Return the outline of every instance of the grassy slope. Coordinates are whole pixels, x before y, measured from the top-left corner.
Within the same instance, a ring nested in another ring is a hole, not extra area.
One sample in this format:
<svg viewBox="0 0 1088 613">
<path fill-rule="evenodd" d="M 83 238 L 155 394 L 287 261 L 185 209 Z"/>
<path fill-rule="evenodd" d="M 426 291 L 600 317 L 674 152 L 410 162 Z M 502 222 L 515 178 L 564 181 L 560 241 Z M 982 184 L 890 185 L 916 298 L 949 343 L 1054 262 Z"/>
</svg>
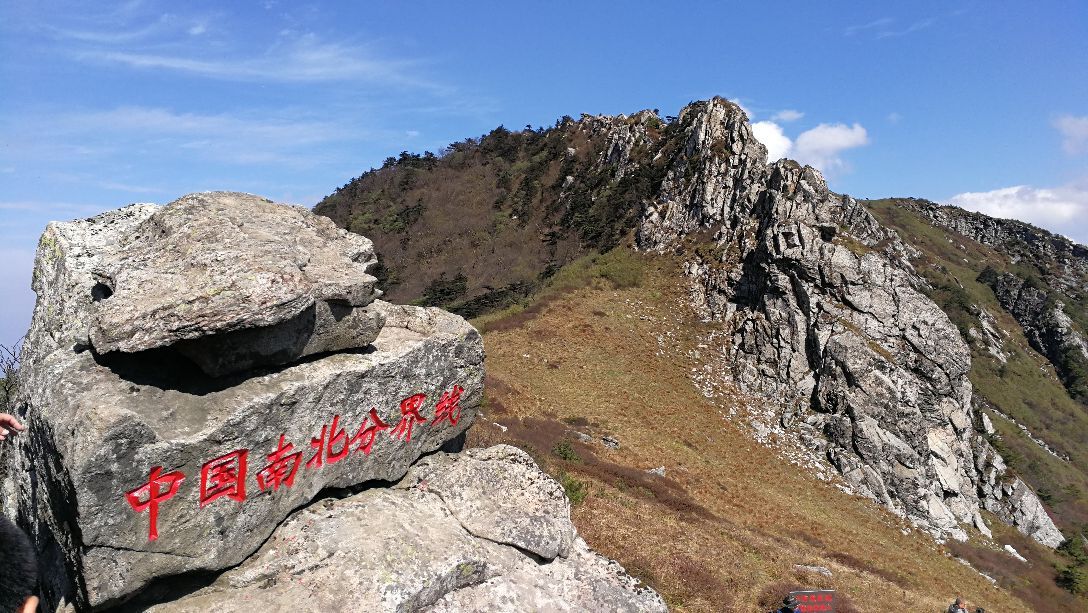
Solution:
<svg viewBox="0 0 1088 613">
<path fill-rule="evenodd" d="M 989 610 L 1025 611 L 1031 608 L 952 558 L 928 537 L 914 532 L 905 535 L 900 521 L 868 500 L 845 494 L 797 469 L 751 439 L 694 389 L 688 374 L 696 364 L 690 356 L 702 325 L 681 302 L 687 291 L 674 261 L 666 257 L 646 258 L 621 249 L 592 260 L 581 260 L 559 274 L 538 302 L 475 321 L 484 331 L 488 375 L 485 414 L 470 431 L 470 445 L 509 442 L 527 449 L 578 498 L 585 498 L 574 510 L 574 521 L 589 544 L 658 589 L 674 609 L 683 611 L 766 610 L 790 587 L 834 588 L 854 603 L 880 602 L 901 610 L 942 610 L 958 591 Z M 821 565 L 831 569 L 833 578 L 796 570 L 794 564 Z M 607 434 L 619 439 L 621 447 L 611 451 L 598 441 Z M 665 478 L 646 474 L 645 469 L 665 466 Z M 594 436 L 595 442 L 580 443 L 573 430 Z M 753 402 L 737 394 L 736 403 Z M 667 340 L 659 351 L 659 334 Z M 864 610 L 847 605 L 841 611 Z"/>
</svg>

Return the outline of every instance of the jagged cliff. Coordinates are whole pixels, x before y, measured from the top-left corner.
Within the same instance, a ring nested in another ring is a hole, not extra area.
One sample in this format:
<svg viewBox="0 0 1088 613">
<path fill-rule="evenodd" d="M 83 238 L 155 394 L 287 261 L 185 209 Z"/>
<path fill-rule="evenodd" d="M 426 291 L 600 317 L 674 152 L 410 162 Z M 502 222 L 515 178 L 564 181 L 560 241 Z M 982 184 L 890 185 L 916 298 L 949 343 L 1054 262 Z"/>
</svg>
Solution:
<svg viewBox="0 0 1088 613">
<path fill-rule="evenodd" d="M 526 231 L 557 247 L 534 266 L 506 267 L 496 278 L 479 263 L 510 256 L 494 248 L 476 260 L 434 261 L 432 285 L 411 297 L 458 307 L 475 306 L 498 286 L 530 285 L 576 255 L 613 247 L 624 232 L 633 232 L 639 250 L 683 253 L 694 308 L 729 329 L 723 348 L 734 383 L 779 402 L 780 420 L 831 463 L 852 487 L 935 534 L 965 538 L 964 523 L 987 531 L 978 510 L 986 508 L 1052 548 L 1063 539 L 1032 489 L 1007 471 L 1003 460 L 979 431 L 970 382 L 971 354 L 956 325 L 928 293 L 928 281 L 911 263 L 920 254 L 852 197 L 832 193 L 817 170 L 786 160 L 768 165 L 764 147 L 754 138 L 743 110 L 718 98 L 692 104 L 666 123 L 652 110 L 617 117 L 595 116 L 561 120 L 553 129 L 521 132 L 502 160 L 487 152 L 496 148 L 496 133 L 458 145 L 425 168 L 406 156 L 343 187 L 316 208 L 346 226 L 415 208 L 423 212 L 408 223 L 397 245 L 384 252 L 384 266 L 393 272 L 421 264 L 413 242 L 436 231 L 441 198 L 429 181 L 458 179 L 455 191 L 499 193 L 495 200 L 457 202 L 458 207 L 481 208 L 453 223 L 471 225 L 470 219 L 491 219 L 491 244 Z M 432 291 L 455 277 L 461 281 L 450 295 Z M 512 199 L 501 188 L 510 183 L 517 186 Z M 539 249 L 536 241 L 524 241 L 530 253 Z"/>
</svg>

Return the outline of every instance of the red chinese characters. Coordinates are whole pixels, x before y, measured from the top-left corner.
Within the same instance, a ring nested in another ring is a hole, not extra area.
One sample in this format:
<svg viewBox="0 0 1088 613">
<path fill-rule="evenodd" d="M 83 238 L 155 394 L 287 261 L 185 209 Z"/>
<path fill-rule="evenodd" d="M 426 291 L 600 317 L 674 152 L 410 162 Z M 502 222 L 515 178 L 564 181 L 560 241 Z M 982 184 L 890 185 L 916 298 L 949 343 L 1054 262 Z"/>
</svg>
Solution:
<svg viewBox="0 0 1088 613">
<path fill-rule="evenodd" d="M 435 412 L 435 416 L 431 423 L 432 426 L 444 420 L 449 421 L 450 425 L 456 425 L 460 417 L 461 409 L 459 402 L 464 389 L 458 385 L 454 385 L 451 391 L 444 392 L 436 405 Z"/>
<path fill-rule="evenodd" d="M 292 452 L 293 446 L 290 442 L 285 443 L 285 435 L 281 435 L 277 450 L 268 455 L 269 464 L 257 473 L 257 482 L 261 490 L 278 490 L 281 484 L 288 487 L 292 486 L 301 461 L 302 451 Z"/>
<path fill-rule="evenodd" d="M 375 408 L 370 408 L 368 415 L 360 426 L 359 431 L 349 440 L 349 446 L 358 443 L 355 452 L 361 451 L 368 456 L 371 450 L 377 435 L 380 432 L 389 429 L 390 426 L 381 420 L 378 415 Z"/>
<path fill-rule="evenodd" d="M 821 591 L 817 592 L 798 592 L 794 594 L 800 603 L 799 610 L 803 613 L 813 613 L 828 612 L 833 610 L 834 597 L 834 593 L 830 591 Z"/>
<path fill-rule="evenodd" d="M 340 414 L 334 415 L 330 423 L 323 424 L 319 435 L 311 438 L 313 454 L 305 464 L 307 468 L 318 469 L 327 464 L 335 464 L 357 451 L 369 456 L 380 433 L 387 431 L 391 438 L 410 443 L 416 424 L 428 425 L 428 420 L 421 412 L 428 395 L 419 392 L 400 401 L 401 417 L 395 427 L 383 421 L 375 408 L 371 407 L 352 436 L 343 426 Z M 201 466 L 198 505 L 201 509 L 221 498 L 228 498 L 240 503 L 246 500 L 249 449 L 237 449 L 206 462 Z M 179 470 L 164 473 L 161 466 L 154 466 L 145 484 L 125 493 L 125 499 L 136 513 L 149 512 L 149 541 L 158 539 L 158 506 L 177 495 L 186 475 Z M 254 474 L 259 490 L 266 492 L 292 487 L 303 460 L 303 450 L 299 450 L 281 434 L 277 448 L 267 455 L 268 463 Z M 442 393 L 436 404 L 434 417 L 429 423 L 431 427 L 447 422 L 451 426 L 456 425 L 461 417 L 460 401 L 465 390 L 458 384 Z"/>
<path fill-rule="evenodd" d="M 426 422 L 426 419 L 420 414 L 419 410 L 426 398 L 426 394 L 415 394 L 401 401 L 400 406 L 402 417 L 400 421 L 397 425 L 391 432 L 392 437 L 402 439 L 406 442 L 410 442 L 414 423 Z"/>
<path fill-rule="evenodd" d="M 216 499 L 225 496 L 240 502 L 244 501 L 246 496 L 245 487 L 246 467 L 248 453 L 247 449 L 236 450 L 205 463 L 201 470 L 201 479 L 199 505 L 201 509 Z"/>
<path fill-rule="evenodd" d="M 323 424 L 320 436 L 311 439 L 311 447 L 317 450 L 314 455 L 306 464 L 306 468 L 318 468 L 322 466 L 323 460 L 330 464 L 334 464 L 347 456 L 349 450 L 350 442 L 343 427 L 338 429 L 340 416 L 335 414 L 331 426 Z M 334 449 L 339 441 L 339 450 Z"/>
<path fill-rule="evenodd" d="M 162 466 L 156 466 L 151 469 L 149 479 L 147 483 L 126 493 L 126 499 L 136 513 L 141 513 L 145 510 L 149 510 L 149 541 L 155 541 L 158 537 L 157 523 L 159 503 L 167 501 L 176 494 L 184 478 L 184 474 L 178 471 L 162 474 Z"/>
</svg>

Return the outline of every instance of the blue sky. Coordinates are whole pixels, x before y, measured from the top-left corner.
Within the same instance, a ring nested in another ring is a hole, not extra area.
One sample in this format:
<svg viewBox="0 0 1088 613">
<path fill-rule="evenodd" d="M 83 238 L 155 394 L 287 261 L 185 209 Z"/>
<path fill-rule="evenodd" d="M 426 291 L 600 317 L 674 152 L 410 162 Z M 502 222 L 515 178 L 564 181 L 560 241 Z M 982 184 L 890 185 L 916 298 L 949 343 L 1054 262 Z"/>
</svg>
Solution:
<svg viewBox="0 0 1088 613">
<path fill-rule="evenodd" d="M 1078 2 L 989 3 L 947 2 L 692 3 L 682 8 L 665 3 L 365 2 L 75 2 L 0 0 L 0 257 L 4 260 L 0 342 L 11 343 L 25 331 L 34 297 L 28 284 L 36 239 L 49 220 L 82 217 L 132 202 L 166 202 L 191 191 L 232 188 L 306 206 L 400 150 L 432 150 L 498 126 L 550 125 L 561 115 L 628 113 L 648 107 L 673 115 L 687 102 L 720 94 L 741 102 L 772 151 L 820 166 L 835 190 L 865 197 L 912 195 L 1022 218 L 1088 243 L 1088 5 Z"/>
</svg>

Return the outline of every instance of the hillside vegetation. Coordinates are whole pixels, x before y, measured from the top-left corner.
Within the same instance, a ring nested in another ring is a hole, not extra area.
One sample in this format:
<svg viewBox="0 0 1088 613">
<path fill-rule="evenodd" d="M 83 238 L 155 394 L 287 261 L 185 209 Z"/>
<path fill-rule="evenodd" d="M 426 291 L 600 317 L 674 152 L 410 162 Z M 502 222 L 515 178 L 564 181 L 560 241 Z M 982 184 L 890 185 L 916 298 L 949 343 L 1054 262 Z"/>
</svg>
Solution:
<svg viewBox="0 0 1088 613">
<path fill-rule="evenodd" d="M 651 160 L 647 150 L 636 151 L 629 163 L 638 170 L 614 181 L 612 165 L 600 163 L 610 147 L 605 130 L 597 128 L 592 117 L 579 122 L 563 117 L 553 128 L 512 131 L 500 127 L 481 137 L 451 144 L 439 157 L 427 151 L 423 156 L 405 152 L 342 186 L 316 206 L 314 211 L 332 218 L 338 225 L 373 238 L 382 262 L 377 275 L 390 300 L 438 306 L 471 317 L 513 304 L 533 291 L 562 266 L 586 254 L 603 252 L 617 244 L 637 222 L 642 200 L 657 190 L 664 176 L 665 159 Z M 662 138 L 673 128 L 648 113 L 644 115 L 651 137 Z"/>
</svg>

